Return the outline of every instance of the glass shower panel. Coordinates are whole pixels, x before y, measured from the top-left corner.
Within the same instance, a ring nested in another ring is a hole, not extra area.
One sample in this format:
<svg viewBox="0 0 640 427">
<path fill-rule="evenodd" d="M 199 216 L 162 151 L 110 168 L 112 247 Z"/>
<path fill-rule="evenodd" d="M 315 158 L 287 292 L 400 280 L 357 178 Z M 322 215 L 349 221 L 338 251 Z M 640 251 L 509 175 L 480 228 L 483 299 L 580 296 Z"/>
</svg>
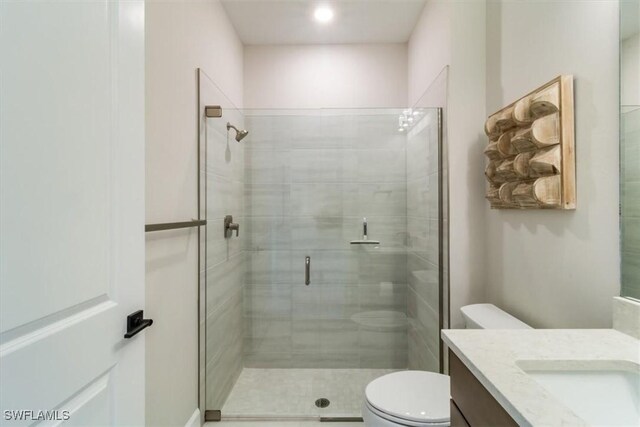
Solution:
<svg viewBox="0 0 640 427">
<path fill-rule="evenodd" d="M 622 284 L 621 295 L 640 299 L 640 106 L 623 106 L 621 113 L 621 233 L 622 237 L 621 252 L 621 261 Z"/>
<path fill-rule="evenodd" d="M 242 130 L 245 124 L 243 115 L 204 72 L 200 71 L 199 78 L 200 112 L 207 105 L 217 105 L 222 107 L 222 117 L 208 118 L 202 116 L 200 124 L 201 208 L 207 221 L 204 256 L 201 252 L 201 287 L 204 291 L 200 296 L 206 314 L 200 325 L 205 340 L 204 351 L 199 357 L 204 360 L 204 370 L 201 374 L 201 381 L 207 385 L 204 392 L 206 409 L 220 410 L 242 370 L 243 344 L 243 290 L 245 269 L 244 242 L 247 233 L 244 229 L 244 144 L 250 142 L 250 135 L 239 144 L 235 139 L 235 132 L 227 130 L 227 121 Z M 233 222 L 241 225 L 238 235 L 224 232 L 224 218 L 228 215 L 233 216 Z"/>
<path fill-rule="evenodd" d="M 442 172 L 440 158 L 440 117 L 438 109 L 427 109 L 407 135 L 407 173 L 406 177 L 407 193 L 407 266 L 408 288 L 407 310 L 409 321 L 408 335 L 409 369 L 425 370 L 438 372 L 440 367 L 440 296 L 442 279 L 440 266 L 441 246 L 441 210 L 439 193 L 441 189 L 440 177 Z"/>
</svg>

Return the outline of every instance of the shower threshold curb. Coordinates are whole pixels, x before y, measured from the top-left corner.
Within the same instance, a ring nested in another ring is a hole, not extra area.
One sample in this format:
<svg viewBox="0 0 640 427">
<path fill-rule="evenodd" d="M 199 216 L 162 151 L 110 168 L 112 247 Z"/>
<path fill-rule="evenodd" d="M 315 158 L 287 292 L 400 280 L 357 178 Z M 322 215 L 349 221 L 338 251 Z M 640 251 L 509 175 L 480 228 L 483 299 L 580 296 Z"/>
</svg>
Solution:
<svg viewBox="0 0 640 427">
<path fill-rule="evenodd" d="M 332 422 L 363 422 L 363 418 L 355 416 L 232 416 L 234 415 L 228 416 L 222 415 L 221 421 L 272 421 L 270 422 L 279 421 L 309 421 Z"/>
</svg>

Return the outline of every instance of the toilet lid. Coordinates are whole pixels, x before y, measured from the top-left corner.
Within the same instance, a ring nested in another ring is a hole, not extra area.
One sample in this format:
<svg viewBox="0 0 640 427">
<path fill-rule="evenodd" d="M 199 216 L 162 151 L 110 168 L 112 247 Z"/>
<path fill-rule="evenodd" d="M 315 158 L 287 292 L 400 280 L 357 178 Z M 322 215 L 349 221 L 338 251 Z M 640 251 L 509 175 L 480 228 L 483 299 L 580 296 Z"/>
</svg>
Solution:
<svg viewBox="0 0 640 427">
<path fill-rule="evenodd" d="M 449 402 L 450 398 L 450 384 L 448 376 L 424 371 L 402 371 L 385 375 L 374 380 L 367 385 L 365 392 L 366 398 L 370 405 L 382 412 L 398 418 L 420 423 L 435 423 L 448 421 L 450 416 Z"/>
</svg>

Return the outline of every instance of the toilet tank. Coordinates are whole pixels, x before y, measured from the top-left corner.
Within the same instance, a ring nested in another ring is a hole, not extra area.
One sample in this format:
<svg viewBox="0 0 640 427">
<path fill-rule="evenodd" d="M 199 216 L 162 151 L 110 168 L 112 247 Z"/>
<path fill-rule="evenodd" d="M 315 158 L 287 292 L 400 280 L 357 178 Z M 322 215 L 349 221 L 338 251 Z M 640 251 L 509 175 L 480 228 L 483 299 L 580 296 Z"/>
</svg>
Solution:
<svg viewBox="0 0 640 427">
<path fill-rule="evenodd" d="M 532 329 L 530 326 L 509 314 L 492 304 L 475 304 L 462 307 L 461 310 L 465 323 L 466 329 Z"/>
</svg>

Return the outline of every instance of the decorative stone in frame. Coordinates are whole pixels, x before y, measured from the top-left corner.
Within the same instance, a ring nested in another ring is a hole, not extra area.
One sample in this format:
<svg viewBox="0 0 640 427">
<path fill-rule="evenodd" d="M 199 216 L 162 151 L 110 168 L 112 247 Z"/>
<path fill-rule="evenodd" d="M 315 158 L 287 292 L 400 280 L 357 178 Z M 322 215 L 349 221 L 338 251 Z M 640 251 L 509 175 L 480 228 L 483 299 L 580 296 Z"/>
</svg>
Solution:
<svg viewBox="0 0 640 427">
<path fill-rule="evenodd" d="M 576 208 L 575 148 L 574 131 L 573 75 L 561 75 L 490 116 L 485 123 L 485 132 L 489 138 L 489 142 L 484 152 L 488 160 L 485 175 L 489 184 L 486 197 L 494 209 L 559 209 L 568 210 Z"/>
</svg>

